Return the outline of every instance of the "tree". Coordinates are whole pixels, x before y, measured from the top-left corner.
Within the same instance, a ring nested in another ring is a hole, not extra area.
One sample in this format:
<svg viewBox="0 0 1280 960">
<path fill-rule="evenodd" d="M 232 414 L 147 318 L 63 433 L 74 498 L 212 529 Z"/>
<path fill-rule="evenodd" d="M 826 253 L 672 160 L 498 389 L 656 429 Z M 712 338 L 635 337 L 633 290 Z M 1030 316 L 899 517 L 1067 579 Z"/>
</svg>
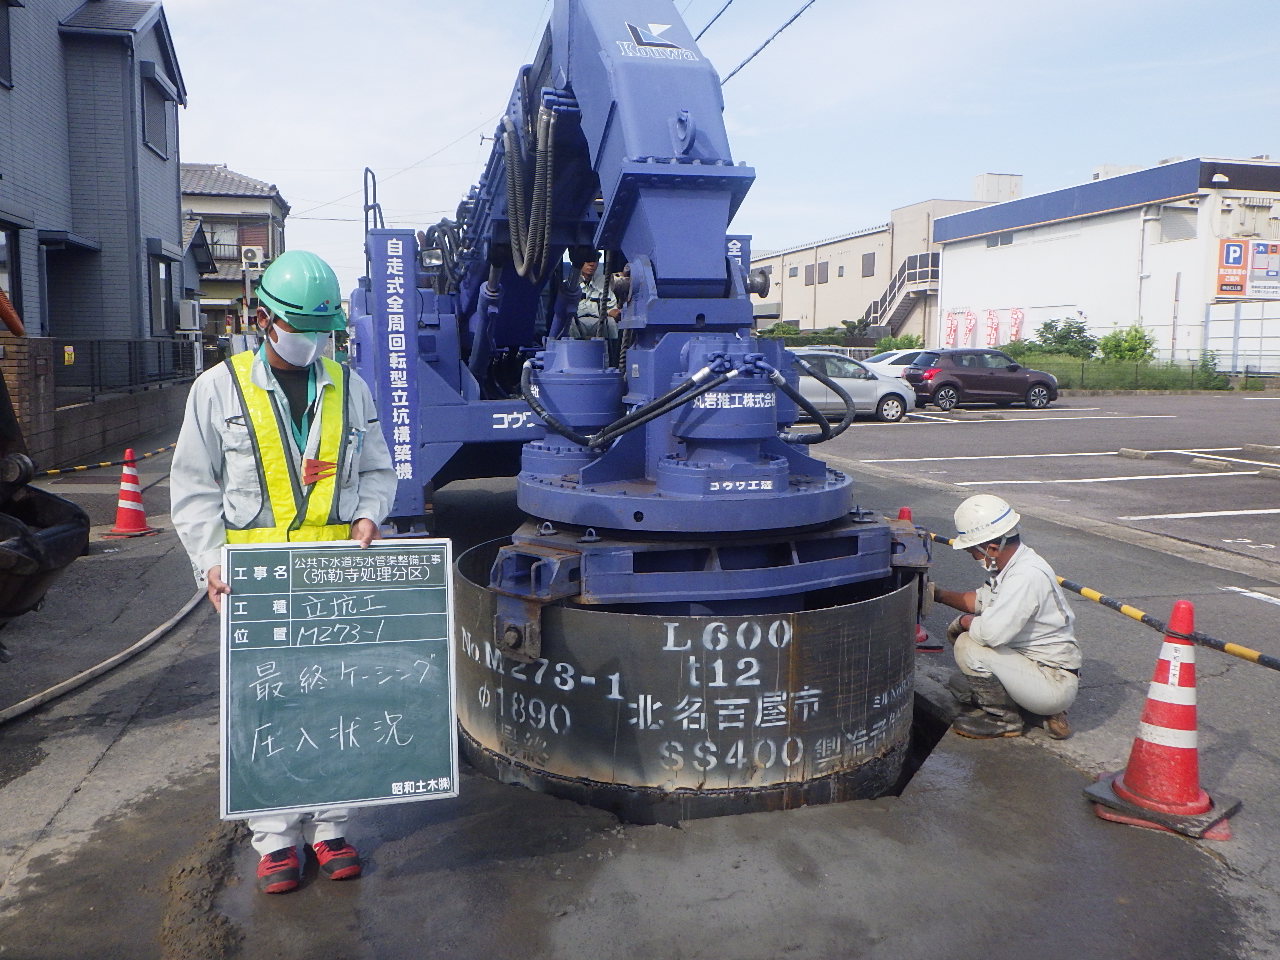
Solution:
<svg viewBox="0 0 1280 960">
<path fill-rule="evenodd" d="M 1117 329 L 1103 336 L 1098 342 L 1098 347 L 1104 360 L 1113 361 L 1125 361 L 1146 363 L 1155 358 L 1155 337 L 1140 326 L 1132 325 L 1124 330 Z"/>
<path fill-rule="evenodd" d="M 1099 340 L 1089 333 L 1083 320 L 1064 320 L 1050 319 L 1041 325 L 1036 334 L 1034 345 L 1035 349 L 1029 352 L 1064 354 L 1082 359 L 1086 359 L 1093 356 L 1099 346 Z"/>
<path fill-rule="evenodd" d="M 922 336 L 913 334 L 905 334 L 897 337 L 892 336 L 881 338 L 875 345 L 875 351 L 880 352 L 892 350 L 900 350 L 919 349 L 924 347 L 924 341 Z"/>
</svg>

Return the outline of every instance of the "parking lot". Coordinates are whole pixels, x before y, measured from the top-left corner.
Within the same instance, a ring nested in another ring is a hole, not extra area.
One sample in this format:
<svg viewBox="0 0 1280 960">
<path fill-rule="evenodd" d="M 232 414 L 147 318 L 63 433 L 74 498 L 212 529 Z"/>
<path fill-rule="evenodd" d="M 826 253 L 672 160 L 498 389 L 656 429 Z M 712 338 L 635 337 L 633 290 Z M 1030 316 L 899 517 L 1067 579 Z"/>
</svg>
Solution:
<svg viewBox="0 0 1280 960">
<path fill-rule="evenodd" d="M 1097 520 L 1280 563 L 1280 396 L 1272 394 L 1208 393 L 1185 395 L 1066 396 L 1045 410 L 975 405 L 943 413 L 930 406 L 895 424 L 858 423 L 841 437 L 820 447 L 821 455 L 836 456 L 882 476 L 954 484 L 959 491 L 994 493 L 1019 504 L 1082 520 Z"/>
</svg>

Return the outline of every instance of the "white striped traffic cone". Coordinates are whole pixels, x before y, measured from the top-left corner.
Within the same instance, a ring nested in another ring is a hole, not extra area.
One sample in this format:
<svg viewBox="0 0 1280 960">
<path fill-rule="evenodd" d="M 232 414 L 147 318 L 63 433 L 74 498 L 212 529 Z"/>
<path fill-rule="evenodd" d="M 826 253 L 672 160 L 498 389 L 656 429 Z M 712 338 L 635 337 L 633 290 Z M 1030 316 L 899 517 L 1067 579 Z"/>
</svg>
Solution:
<svg viewBox="0 0 1280 960">
<path fill-rule="evenodd" d="M 115 526 L 103 536 L 109 538 L 136 537 L 158 534 L 159 530 L 148 525 L 142 498 L 133 449 L 129 448 L 125 451 Z"/>
<path fill-rule="evenodd" d="M 1194 610 L 1191 602 L 1180 600 L 1174 605 L 1127 767 L 1117 774 L 1106 776 L 1085 791 L 1099 817 L 1132 825 L 1168 830 L 1199 838 L 1221 840 L 1232 838 L 1228 817 L 1235 813 L 1241 803 L 1219 795 L 1216 802 L 1201 788 L 1199 779 L 1195 665 L 1195 647 L 1190 637 L 1194 630 Z"/>
</svg>

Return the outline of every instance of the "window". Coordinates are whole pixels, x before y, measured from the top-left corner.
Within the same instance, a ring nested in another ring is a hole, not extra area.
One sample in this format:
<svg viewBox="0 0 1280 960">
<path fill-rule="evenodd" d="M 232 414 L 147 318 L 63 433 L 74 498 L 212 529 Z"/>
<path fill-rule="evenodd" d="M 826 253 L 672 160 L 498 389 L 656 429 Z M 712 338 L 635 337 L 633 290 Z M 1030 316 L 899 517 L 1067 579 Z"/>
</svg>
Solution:
<svg viewBox="0 0 1280 960">
<path fill-rule="evenodd" d="M 823 261 L 817 264 L 817 282 L 820 284 L 826 284 L 829 280 L 829 261 Z"/>
<path fill-rule="evenodd" d="M 6 224 L 0 222 L 0 289 L 7 294 L 15 309 L 21 314 L 22 309 L 20 285 L 18 231 Z M 0 6 L 4 5 L 0 0 Z"/>
<path fill-rule="evenodd" d="M 827 357 L 827 371 L 829 376 L 845 379 L 869 379 L 870 375 L 861 365 L 852 360 L 840 357 Z"/>
<path fill-rule="evenodd" d="M 788 277 L 796 277 L 798 274 L 798 267 L 792 265 L 788 270 Z"/>
<path fill-rule="evenodd" d="M 806 264 L 804 268 L 804 286 L 810 286 L 815 284 L 815 264 Z"/>
<path fill-rule="evenodd" d="M 143 100 L 144 142 L 157 153 L 167 158 L 169 153 L 168 142 L 168 101 L 163 90 L 155 82 L 143 81 Z"/>
<path fill-rule="evenodd" d="M 1165 207 L 1160 212 L 1160 242 L 1170 242 L 1197 238 L 1197 211 L 1193 209 Z"/>
<path fill-rule="evenodd" d="M 875 270 L 875 252 L 869 252 L 862 255 L 861 262 L 861 277 L 868 278 L 874 276 Z"/>
<path fill-rule="evenodd" d="M 986 238 L 986 247 L 991 248 L 1001 245 L 1009 245 L 1012 241 L 1012 233 L 992 234 Z"/>
<path fill-rule="evenodd" d="M 10 8 L 7 0 L 0 0 L 0 82 L 7 86 L 12 86 L 11 36 L 10 19 Z"/>
<path fill-rule="evenodd" d="M 175 310 L 172 283 L 172 264 L 163 258 L 153 257 L 150 265 L 151 331 L 153 336 L 161 336 L 172 332 L 174 328 Z"/>
<path fill-rule="evenodd" d="M 845 265 L 839 265 L 837 272 L 837 277 L 842 279 L 845 275 Z"/>
</svg>

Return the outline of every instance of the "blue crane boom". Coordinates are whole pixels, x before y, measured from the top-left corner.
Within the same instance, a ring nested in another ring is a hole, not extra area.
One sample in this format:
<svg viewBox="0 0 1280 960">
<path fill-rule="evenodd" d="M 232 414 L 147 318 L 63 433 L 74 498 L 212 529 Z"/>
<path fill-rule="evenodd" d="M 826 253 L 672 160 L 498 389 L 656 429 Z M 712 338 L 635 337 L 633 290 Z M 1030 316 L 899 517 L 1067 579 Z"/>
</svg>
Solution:
<svg viewBox="0 0 1280 960">
<path fill-rule="evenodd" d="M 916 587 L 928 565 L 927 543 L 913 526 L 854 508 L 851 478 L 811 456 L 807 446 L 834 433 L 798 392 L 791 358 L 778 341 L 754 338 L 750 295 L 767 292 L 767 279 L 749 273 L 749 238 L 729 234 L 730 224 L 754 178 L 753 169 L 735 162 L 727 142 L 720 82 L 669 0 L 558 0 L 536 59 L 520 70 L 483 175 L 452 218 L 419 233 L 372 226 L 367 232 L 368 274 L 353 295 L 353 363 L 373 388 L 401 480 L 392 520 L 404 533 L 424 530 L 432 490 L 459 478 L 518 474 L 518 503 L 531 519 L 495 554 L 485 589 L 494 608 L 487 629 L 496 648 L 511 660 L 538 661 L 552 641 L 542 621 L 546 607 L 567 605 L 650 616 L 788 613 Z M 563 336 L 579 301 L 578 270 L 601 251 L 621 304 L 622 357 L 614 366 L 603 339 L 579 340 Z M 791 431 L 803 410 L 820 425 L 816 434 Z"/>
</svg>

